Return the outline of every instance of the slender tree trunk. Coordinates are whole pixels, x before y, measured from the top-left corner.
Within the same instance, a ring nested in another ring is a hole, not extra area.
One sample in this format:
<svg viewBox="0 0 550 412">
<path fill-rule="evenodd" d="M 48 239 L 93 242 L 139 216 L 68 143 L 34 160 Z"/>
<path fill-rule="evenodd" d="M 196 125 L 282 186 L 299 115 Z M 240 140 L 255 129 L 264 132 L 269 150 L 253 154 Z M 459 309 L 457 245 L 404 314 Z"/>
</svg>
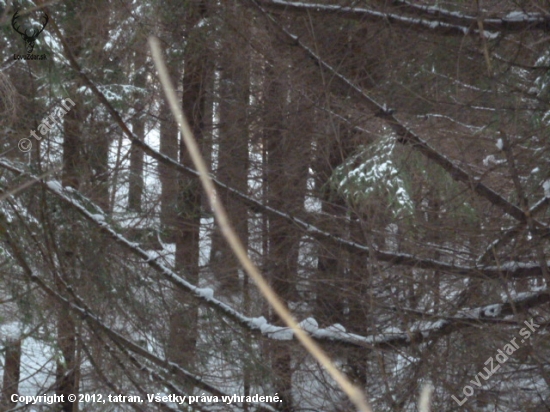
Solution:
<svg viewBox="0 0 550 412">
<path fill-rule="evenodd" d="M 267 167 L 268 205 L 276 209 L 295 214 L 303 212 L 309 166 L 311 129 L 306 118 L 296 115 L 303 110 L 299 97 L 289 90 L 289 80 L 281 64 L 281 71 L 269 70 L 266 79 L 266 85 L 264 115 L 264 130 L 267 149 Z M 275 292 L 287 303 L 302 300 L 296 288 L 298 269 L 298 260 L 301 236 L 295 228 L 285 220 L 270 214 L 268 224 L 268 249 L 267 272 Z M 272 360 L 275 373 L 276 388 L 283 401 L 281 407 L 285 412 L 294 410 L 292 395 L 292 355 L 288 350 L 288 346 L 275 343 L 272 347 Z M 277 316 L 272 316 L 270 320 L 276 324 L 283 324 Z"/>
<path fill-rule="evenodd" d="M 82 109 L 80 99 L 76 99 L 76 93 L 72 93 L 71 99 L 75 101 L 76 105 L 64 116 L 64 128 L 63 151 L 63 165 L 62 182 L 63 186 L 77 189 L 80 187 L 82 171 L 83 160 L 81 156 L 82 146 L 81 135 L 82 137 L 81 128 L 83 118 L 82 113 Z M 75 87 L 72 91 L 76 91 Z"/>
<path fill-rule="evenodd" d="M 208 80 L 207 55 L 203 50 L 204 44 L 194 31 L 197 22 L 207 14 L 204 1 L 189 6 L 186 17 L 189 31 L 189 35 L 184 56 L 184 65 L 182 107 L 197 141 L 201 144 L 204 130 L 204 119 L 206 99 L 204 91 Z M 199 241 L 201 210 L 201 189 L 199 179 L 181 176 L 178 185 L 176 228 L 175 234 L 176 252 L 176 268 L 187 280 L 194 284 L 198 284 L 199 278 Z M 195 300 L 189 298 L 187 294 L 177 289 L 175 297 L 177 307 L 171 318 L 168 354 L 170 360 L 192 370 L 196 360 L 196 345 L 198 337 L 198 306 Z M 180 142 L 180 163 L 187 165 L 192 165 L 183 141 Z"/>
<path fill-rule="evenodd" d="M 144 181 L 143 172 L 144 174 L 144 152 L 132 143 L 130 151 L 130 160 L 128 205 L 128 209 L 137 212 L 142 212 L 142 200 Z M 135 107 L 136 115 L 132 122 L 133 133 L 139 140 L 143 141 L 145 136 L 145 117 L 143 112 L 145 108 L 145 98 L 140 94 L 136 96 Z M 146 85 L 146 75 L 145 71 L 146 55 L 144 51 L 140 49 L 135 52 L 134 66 L 135 74 L 134 84 L 136 88 L 144 89 Z M 141 46 L 145 47 L 145 41 L 143 41 Z"/>
<path fill-rule="evenodd" d="M 21 364 L 21 351 L 22 341 L 19 339 L 15 340 L 7 341 L 5 348 L 5 358 L 2 391 L 0 399 L 0 412 L 4 412 L 9 410 L 16 406 L 18 402 L 12 402 L 11 399 L 12 394 L 18 394 Z"/>
<path fill-rule="evenodd" d="M 57 341 L 62 357 L 57 363 L 57 370 L 56 377 L 57 381 L 56 390 L 57 395 L 63 395 L 64 402 L 60 405 L 63 412 L 76 412 L 78 409 L 78 402 L 70 402 L 67 395 L 74 394 L 77 396 L 79 391 L 78 372 L 79 366 L 77 357 L 76 326 L 69 308 L 61 307 L 57 325 L 58 331 Z"/>
<path fill-rule="evenodd" d="M 89 166 L 84 163 L 84 127 L 87 110 L 84 106 L 84 99 L 76 92 L 81 84 L 81 80 L 76 80 L 69 97 L 75 104 L 64 117 L 63 156 L 62 185 L 79 189 L 83 183 L 84 169 Z M 79 387 L 78 378 L 80 366 L 76 351 L 76 326 L 71 313 L 65 306 L 59 305 L 58 309 L 57 328 L 57 343 L 62 355 L 57 362 L 56 381 L 55 390 L 57 395 L 64 395 L 64 402 L 60 405 L 63 412 L 77 412 L 79 403 L 68 402 L 67 395 L 72 394 L 78 396 Z M 78 58 L 86 46 L 87 34 L 83 23 L 93 10 L 80 3 L 74 1 L 71 5 L 77 17 L 71 21 L 66 33 L 66 41 L 74 56 Z M 62 250 L 74 250 L 74 244 L 69 244 L 75 240 L 72 237 L 63 242 Z M 63 290 L 64 286 L 59 281 L 57 284 L 58 290 Z M 74 265 L 74 261 L 69 265 Z"/>
<path fill-rule="evenodd" d="M 160 215 L 161 231 L 165 242 L 174 243 L 174 233 L 176 222 L 176 204 L 178 189 L 178 177 L 177 172 L 163 164 L 159 163 L 158 167 L 159 171 L 159 177 L 161 184 Z M 166 156 L 176 160 L 178 159 L 178 133 L 176 123 L 172 116 L 167 102 L 163 101 L 161 108 L 160 133 L 160 152 Z"/>
<path fill-rule="evenodd" d="M 247 50 L 247 45 L 242 39 L 231 36 L 231 29 L 227 28 L 222 34 L 222 44 L 220 58 L 221 71 L 219 92 L 220 96 L 219 103 L 219 143 L 217 176 L 219 180 L 246 194 L 248 187 L 248 177 L 249 155 L 248 149 L 249 139 L 247 112 L 249 99 L 249 62 L 250 56 Z M 238 292 L 241 287 L 238 273 L 240 265 L 220 232 L 216 230 L 213 235 L 211 253 L 211 269 L 220 283 L 220 290 L 230 293 Z M 241 202 L 224 193 L 220 193 L 221 199 L 236 231 L 244 246 L 248 246 L 248 208 Z M 226 21 L 230 24 L 239 24 L 241 31 L 246 23 L 239 18 L 244 11 L 239 8 L 237 3 L 225 4 Z"/>
</svg>

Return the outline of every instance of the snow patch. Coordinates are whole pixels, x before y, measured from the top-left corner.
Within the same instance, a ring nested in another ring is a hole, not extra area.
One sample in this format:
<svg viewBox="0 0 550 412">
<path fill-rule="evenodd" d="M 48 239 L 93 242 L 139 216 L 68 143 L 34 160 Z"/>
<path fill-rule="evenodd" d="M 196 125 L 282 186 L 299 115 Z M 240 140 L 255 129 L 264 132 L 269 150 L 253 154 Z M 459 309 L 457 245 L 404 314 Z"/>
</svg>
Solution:
<svg viewBox="0 0 550 412">
<path fill-rule="evenodd" d="M 198 288 L 197 287 L 196 292 L 198 295 L 210 300 L 211 299 L 213 298 L 214 294 L 214 292 L 212 288 L 211 288 L 205 287 L 207 288 Z"/>
<path fill-rule="evenodd" d="M 512 11 L 505 16 L 504 20 L 509 22 L 516 21 L 516 22 L 521 21 L 535 21 L 539 20 L 542 16 L 538 13 L 526 13 L 519 11 Z"/>
<path fill-rule="evenodd" d="M 483 165 L 487 167 L 491 164 L 493 164 L 497 165 L 502 164 L 506 162 L 506 160 L 502 159 L 496 159 L 494 155 L 489 155 L 483 159 Z"/>
<path fill-rule="evenodd" d="M 62 190 L 62 186 L 60 182 L 58 181 L 53 180 L 48 182 L 47 181 L 47 186 L 51 189 L 57 192 L 63 191 Z"/>
<path fill-rule="evenodd" d="M 498 304 L 494 304 L 486 307 L 483 311 L 483 315 L 489 317 L 495 317 L 501 314 L 502 305 Z"/>
<path fill-rule="evenodd" d="M 265 325 L 267 324 L 267 319 L 266 321 L 265 317 L 262 316 L 257 318 L 252 318 L 250 322 L 251 324 L 260 329 Z"/>
<path fill-rule="evenodd" d="M 299 323 L 300 328 L 309 333 L 314 333 L 319 329 L 317 321 L 314 318 L 310 317 L 303 320 L 303 321 Z"/>
<path fill-rule="evenodd" d="M 20 339 L 20 338 L 23 333 L 22 325 L 18 322 L 12 322 L 0 325 L 0 342 L 4 342 L 13 341 Z"/>
<path fill-rule="evenodd" d="M 280 327 L 268 324 L 265 324 L 261 329 L 263 334 L 267 335 L 271 338 L 277 340 L 292 340 L 294 335 L 293 330 L 287 327 Z"/>
</svg>

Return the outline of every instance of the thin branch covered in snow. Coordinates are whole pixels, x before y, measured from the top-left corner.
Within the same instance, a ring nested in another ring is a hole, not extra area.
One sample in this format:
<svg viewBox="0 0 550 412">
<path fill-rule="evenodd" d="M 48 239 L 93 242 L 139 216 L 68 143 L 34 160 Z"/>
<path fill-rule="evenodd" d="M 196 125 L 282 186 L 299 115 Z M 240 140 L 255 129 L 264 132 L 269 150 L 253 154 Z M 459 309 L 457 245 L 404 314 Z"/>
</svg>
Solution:
<svg viewBox="0 0 550 412">
<path fill-rule="evenodd" d="M 513 11 L 503 17 L 493 17 L 480 19 L 484 28 L 493 31 L 498 31 L 513 32 L 529 30 L 535 30 L 550 31 L 550 16 L 537 13 L 527 13 L 520 11 Z M 467 15 L 459 12 L 451 11 L 445 9 L 437 6 L 425 6 L 406 0 L 394 0 L 393 5 L 402 11 L 421 16 L 427 19 L 434 19 L 451 24 L 469 27 L 478 25 L 478 17 Z"/>
<path fill-rule="evenodd" d="M 515 325 L 518 321 L 505 319 L 507 317 L 511 315 L 515 315 L 544 304 L 550 301 L 550 289 L 546 288 L 536 288 L 534 291 L 518 294 L 510 298 L 505 298 L 502 302 L 473 308 L 459 310 L 456 315 L 444 314 L 438 314 L 428 313 L 424 311 L 393 307 L 387 308 L 396 311 L 402 311 L 421 319 L 420 323 L 413 324 L 413 329 L 425 329 L 422 325 L 427 322 L 431 323 L 435 320 L 453 323 L 463 323 L 466 321 L 476 321 L 477 323 L 496 324 L 506 324 Z"/>
<path fill-rule="evenodd" d="M 415 17 L 409 17 L 401 14 L 380 12 L 372 9 L 356 7 L 348 7 L 335 5 L 299 2 L 280 0 L 260 0 L 261 5 L 273 10 L 280 10 L 309 13 L 332 14 L 346 18 L 364 21 L 383 21 L 409 28 L 413 28 L 419 30 L 425 30 L 444 35 L 457 35 L 462 36 L 472 34 L 479 34 L 478 30 L 472 29 L 468 26 L 453 24 L 438 20 Z M 493 39 L 497 37 L 497 33 L 485 31 L 482 34 L 489 39 Z"/>
<path fill-rule="evenodd" d="M 436 113 L 426 113 L 428 114 L 419 115 L 416 117 L 428 118 L 432 117 L 433 118 L 440 118 L 445 119 L 459 125 L 463 127 L 471 130 L 476 133 L 478 133 L 482 131 L 485 127 L 476 126 L 463 123 L 449 116 Z"/>
</svg>

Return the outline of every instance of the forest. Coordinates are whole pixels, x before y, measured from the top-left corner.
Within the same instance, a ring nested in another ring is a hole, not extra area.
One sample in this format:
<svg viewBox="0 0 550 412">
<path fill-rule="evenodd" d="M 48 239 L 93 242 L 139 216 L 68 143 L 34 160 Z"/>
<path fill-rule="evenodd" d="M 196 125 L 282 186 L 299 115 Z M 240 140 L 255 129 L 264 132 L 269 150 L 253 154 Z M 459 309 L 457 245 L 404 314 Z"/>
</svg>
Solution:
<svg viewBox="0 0 550 412">
<path fill-rule="evenodd" d="M 112 412 L 141 411 L 425 412 L 436 411 L 550 412 L 550 175 L 550 0 L 0 0 L 0 411 Z M 195 142 L 206 168 L 201 170 L 189 141 Z M 226 238 L 239 238 L 243 254 Z M 229 224 L 219 217 L 225 210 Z"/>
</svg>

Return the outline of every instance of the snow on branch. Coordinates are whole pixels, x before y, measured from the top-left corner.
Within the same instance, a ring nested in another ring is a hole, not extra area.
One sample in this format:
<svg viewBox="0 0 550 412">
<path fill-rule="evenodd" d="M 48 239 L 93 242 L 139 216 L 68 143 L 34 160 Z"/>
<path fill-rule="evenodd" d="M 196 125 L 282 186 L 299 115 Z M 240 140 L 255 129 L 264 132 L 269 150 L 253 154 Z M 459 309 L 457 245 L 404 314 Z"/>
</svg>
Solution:
<svg viewBox="0 0 550 412">
<path fill-rule="evenodd" d="M 392 346 L 399 345 L 407 345 L 414 342 L 430 341 L 455 332 L 460 329 L 481 324 L 517 324 L 512 320 L 506 320 L 505 317 L 512 316 L 544 304 L 550 302 L 550 289 L 546 288 L 541 288 L 534 291 L 519 294 L 512 299 L 506 299 L 500 303 L 487 305 L 475 308 L 461 310 L 455 315 L 436 315 L 420 311 L 400 308 L 391 308 L 395 311 L 403 311 L 416 316 L 422 319 L 410 325 L 408 334 L 409 340 L 404 340 L 402 334 L 394 334 L 394 338 L 384 342 Z"/>
<path fill-rule="evenodd" d="M 550 16 L 537 13 L 528 13 L 521 11 L 513 11 L 502 17 L 494 17 L 482 19 L 483 27 L 489 30 L 498 32 L 503 31 L 511 32 L 514 31 L 537 30 L 550 31 Z M 402 11 L 429 19 L 433 19 L 450 24 L 469 27 L 478 25 L 478 17 L 467 15 L 459 12 L 451 11 L 445 9 L 437 6 L 426 6 L 417 4 L 407 0 L 394 0 L 393 5 Z"/>
<path fill-rule="evenodd" d="M 464 25 L 452 24 L 442 21 L 434 19 L 426 19 L 418 17 L 409 17 L 399 14 L 381 12 L 366 8 L 354 7 L 348 7 L 335 5 L 299 2 L 280 0 L 260 0 L 259 3 L 263 6 L 273 10 L 278 10 L 325 14 L 332 14 L 347 18 L 364 21 L 383 21 L 409 28 L 434 32 L 444 35 L 457 35 L 462 36 L 472 34 L 479 34 L 479 31 L 475 29 L 470 29 L 469 25 Z M 483 30 L 483 34 L 486 38 L 491 39 L 497 38 L 498 34 Z"/>
</svg>

